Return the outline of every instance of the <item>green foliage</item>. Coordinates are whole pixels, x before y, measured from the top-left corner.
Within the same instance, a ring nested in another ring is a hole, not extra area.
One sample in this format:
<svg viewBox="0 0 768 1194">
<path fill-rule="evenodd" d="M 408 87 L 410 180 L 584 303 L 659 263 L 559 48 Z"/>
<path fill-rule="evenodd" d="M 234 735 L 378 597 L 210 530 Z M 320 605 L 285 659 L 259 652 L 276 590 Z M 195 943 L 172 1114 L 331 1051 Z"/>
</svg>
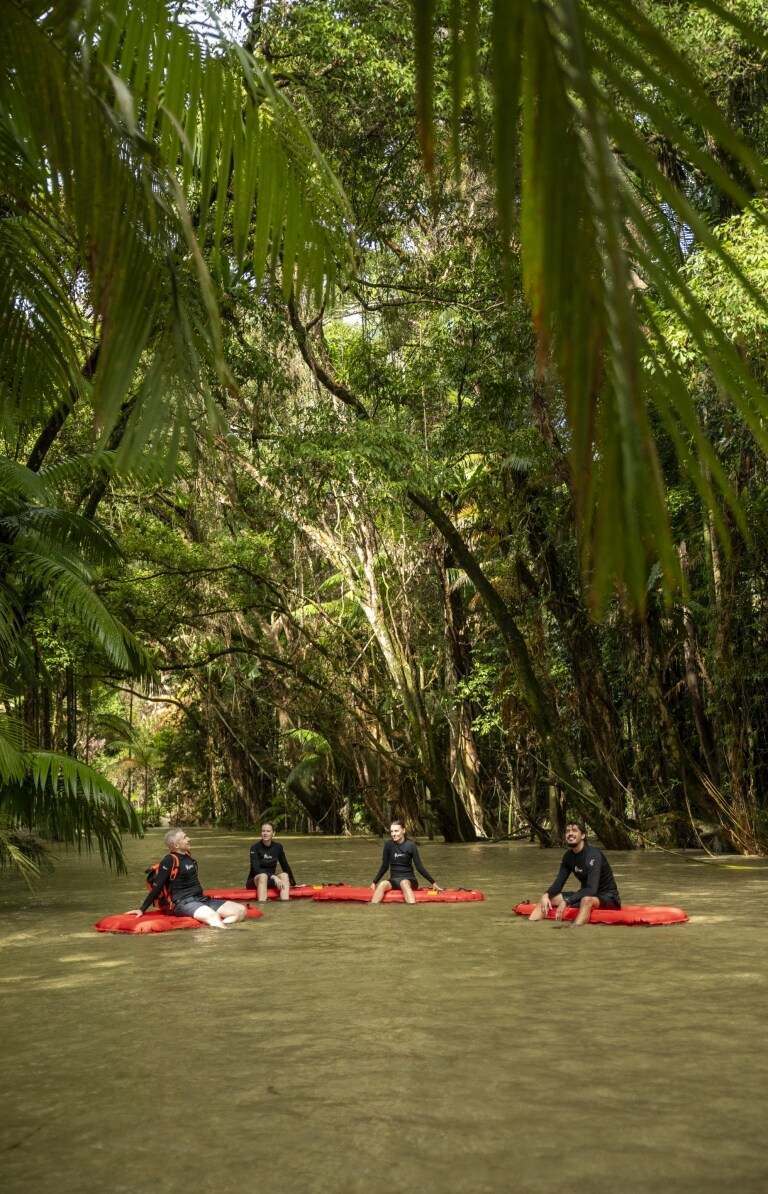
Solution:
<svg viewBox="0 0 768 1194">
<path fill-rule="evenodd" d="M 173 459 L 184 442 L 191 445 L 190 398 L 207 390 L 211 374 L 227 384 L 216 293 L 203 248 L 217 261 L 224 254 L 258 278 L 281 270 L 284 292 L 308 290 L 318 300 L 332 292 L 340 263 L 349 263 L 346 201 L 305 129 L 267 73 L 246 50 L 222 36 L 216 44 L 199 38 L 174 5 L 158 0 L 141 9 L 118 0 L 94 4 L 54 4 L 43 11 L 21 0 L 7 6 L 0 62 L 1 151 L 7 218 L 2 221 L 0 301 L 5 331 L 0 367 L 0 395 L 5 418 L 28 418 L 89 398 L 93 402 L 95 428 L 105 444 L 131 395 L 133 429 L 121 448 L 124 463 L 135 461 L 144 445 L 156 440 Z M 82 368 L 91 353 L 93 385 L 87 388 Z M 207 416 L 217 427 L 218 411 L 208 398 Z"/>
<path fill-rule="evenodd" d="M 0 715 L 0 764 L 3 782 L 0 797 L 0 860 L 29 878 L 45 867 L 47 855 L 37 836 L 88 850 L 96 843 L 103 860 L 120 871 L 125 869 L 121 845 L 121 832 L 141 835 L 141 824 L 131 806 L 104 776 L 85 764 L 59 753 L 30 749 L 22 723 L 8 714 Z"/>
<path fill-rule="evenodd" d="M 697 483 L 710 506 L 717 509 L 717 488 L 739 518 L 736 498 L 719 470 L 686 394 L 685 381 L 673 353 L 660 352 L 662 368 L 644 369 L 646 307 L 637 297 L 637 276 L 680 314 L 699 350 L 706 355 L 729 399 L 762 445 L 764 399 L 735 350 L 678 273 L 679 256 L 648 211 L 647 196 L 715 253 L 741 292 L 763 307 L 765 302 L 697 208 L 690 186 L 671 180 L 641 134 L 644 120 L 682 151 L 699 177 L 743 207 L 766 178 L 762 157 L 736 133 L 690 65 L 633 0 L 580 6 L 553 0 L 530 0 L 514 6 L 500 0 L 491 6 L 491 77 L 494 97 L 495 177 L 500 224 L 506 257 L 519 252 L 537 334 L 540 370 L 553 354 L 565 387 L 572 469 L 585 561 L 591 569 L 594 602 L 603 609 L 617 579 L 639 610 L 644 609 L 648 563 L 659 556 L 668 586 L 679 583 L 678 565 L 668 521 L 665 493 L 649 412 L 655 406 L 687 470 L 698 472 Z M 476 75 L 484 68 L 473 29 L 481 10 L 470 1 L 452 5 L 450 20 L 458 50 Z M 423 113 L 431 104 L 432 4 L 419 4 L 416 30 Z M 765 32 L 737 12 L 706 1 L 698 6 L 762 50 L 768 43 Z M 739 166 L 734 172 L 701 141 L 707 139 Z M 460 88 L 455 94 L 454 123 L 466 98 Z M 431 155 L 429 131 L 422 132 L 426 152 Z M 703 137 L 691 136 L 685 122 L 693 124 Z M 688 449 L 689 437 L 696 440 L 697 454 Z"/>
</svg>

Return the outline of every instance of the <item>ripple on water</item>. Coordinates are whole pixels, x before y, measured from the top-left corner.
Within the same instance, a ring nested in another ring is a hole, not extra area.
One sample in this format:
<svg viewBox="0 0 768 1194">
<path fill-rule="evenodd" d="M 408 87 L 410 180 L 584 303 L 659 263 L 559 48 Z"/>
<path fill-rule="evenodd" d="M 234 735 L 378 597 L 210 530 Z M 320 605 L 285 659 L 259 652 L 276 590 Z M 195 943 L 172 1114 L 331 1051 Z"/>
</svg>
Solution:
<svg viewBox="0 0 768 1194">
<path fill-rule="evenodd" d="M 485 889 L 486 902 L 461 906 L 332 906 L 297 902 L 265 909 L 265 918 L 229 930 L 132 937 L 94 934 L 90 926 L 101 916 L 135 906 L 143 890 L 143 867 L 162 851 L 160 832 L 129 845 L 130 876 L 105 874 L 93 860 L 68 856 L 35 896 L 4 883 L 0 1015 L 7 1105 L 0 1122 L 4 1186 L 14 1194 L 108 1190 L 113 1194 L 178 1194 L 179 1163 L 196 1194 L 238 1194 L 257 1185 L 267 1156 L 287 1194 L 393 1194 L 403 1173 L 406 1185 L 433 1194 L 541 1194 L 585 1183 L 593 1194 L 759 1194 L 768 1189 L 768 1168 L 762 1154 L 762 1105 L 768 1072 L 761 969 L 766 929 L 754 912 L 768 888 L 768 867 L 733 870 L 694 865 L 665 855 L 611 855 L 626 902 L 679 904 L 692 916 L 688 924 L 662 928 L 559 931 L 513 917 L 514 904 L 548 886 L 558 857 L 525 844 L 453 846 L 421 842 L 423 860 L 444 884 Z M 300 881 L 368 884 L 381 856 L 382 841 L 287 839 L 287 853 Z M 251 835 L 195 831 L 193 845 L 205 884 L 237 887 L 244 879 Z"/>
</svg>

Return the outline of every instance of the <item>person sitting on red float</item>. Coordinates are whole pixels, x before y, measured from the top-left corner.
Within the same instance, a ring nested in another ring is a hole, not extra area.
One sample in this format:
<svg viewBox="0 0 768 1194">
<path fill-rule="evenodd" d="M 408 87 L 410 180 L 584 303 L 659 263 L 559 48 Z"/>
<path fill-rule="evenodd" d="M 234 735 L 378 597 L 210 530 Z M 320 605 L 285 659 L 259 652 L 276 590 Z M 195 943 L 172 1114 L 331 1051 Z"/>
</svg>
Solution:
<svg viewBox="0 0 768 1194">
<path fill-rule="evenodd" d="M 130 910 L 127 915 L 141 916 L 149 909 L 166 886 L 169 890 L 172 902 L 171 914 L 178 917 L 189 916 L 211 927 L 221 929 L 245 919 L 247 910 L 245 905 L 229 900 L 205 896 L 198 877 L 197 864 L 189 853 L 190 839 L 182 829 L 171 829 L 165 835 L 164 840 L 169 852 L 162 860 L 158 869 L 156 881 L 139 909 Z M 178 859 L 178 866 L 174 875 L 174 853 Z"/>
<path fill-rule="evenodd" d="M 250 870 L 246 883 L 246 888 L 256 888 L 258 902 L 266 902 L 268 888 L 277 889 L 280 900 L 289 900 L 290 886 L 296 886 L 296 881 L 285 854 L 283 846 L 274 839 L 274 826 L 268 822 L 261 825 L 261 840 L 253 845 L 250 850 Z M 281 866 L 283 874 L 276 874 L 277 864 Z"/>
<path fill-rule="evenodd" d="M 405 903 L 416 904 L 414 889 L 418 889 L 418 882 L 414 873 L 414 866 L 435 890 L 441 891 L 432 877 L 422 864 L 416 843 L 406 837 L 405 828 L 402 821 L 396 819 L 391 822 L 390 831 L 392 840 L 385 844 L 383 852 L 382 863 L 371 885 L 373 892 L 371 903 L 376 905 L 382 901 L 386 892 L 394 888 L 402 892 Z M 381 878 L 388 869 L 390 870 L 390 879 Z"/>
<path fill-rule="evenodd" d="M 598 908 L 619 910 L 621 902 L 611 867 L 601 851 L 587 843 L 584 822 L 570 820 L 566 825 L 565 840 L 568 849 L 563 856 L 557 876 L 531 913 L 528 920 L 536 921 L 546 918 L 552 908 L 556 908 L 556 919 L 561 922 L 565 908 L 579 906 L 574 925 L 582 925 L 588 922 L 592 910 Z M 580 880 L 580 890 L 563 895 L 561 891 L 572 873 Z"/>
</svg>

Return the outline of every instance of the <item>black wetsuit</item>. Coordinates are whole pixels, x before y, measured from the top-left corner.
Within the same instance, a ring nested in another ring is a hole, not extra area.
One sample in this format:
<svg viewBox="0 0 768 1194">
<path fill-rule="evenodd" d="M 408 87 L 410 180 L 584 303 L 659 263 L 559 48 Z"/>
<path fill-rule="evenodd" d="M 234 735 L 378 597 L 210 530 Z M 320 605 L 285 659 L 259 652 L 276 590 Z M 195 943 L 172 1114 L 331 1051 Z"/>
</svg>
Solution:
<svg viewBox="0 0 768 1194">
<path fill-rule="evenodd" d="M 256 877 L 260 874 L 267 874 L 269 881 L 268 886 L 275 886 L 274 878 L 278 863 L 287 875 L 291 886 L 296 886 L 295 878 L 286 858 L 283 846 L 273 839 L 269 847 L 261 840 L 253 844 L 250 850 L 250 870 L 246 883 L 246 888 L 256 888 Z"/>
<path fill-rule="evenodd" d="M 184 901 L 192 900 L 201 903 L 207 902 L 198 875 L 197 864 L 190 854 L 174 851 L 178 860 L 178 871 L 176 877 L 168 883 L 175 859 L 170 853 L 163 858 L 160 864 L 155 883 L 141 906 L 141 912 L 145 913 L 160 893 L 165 885 L 169 885 L 171 897 L 174 905 Z"/>
<path fill-rule="evenodd" d="M 561 893 L 571 874 L 575 875 L 581 885 L 579 890 L 563 896 L 564 902 L 570 906 L 578 905 L 582 898 L 589 896 L 599 897 L 603 907 L 603 900 L 612 902 L 619 909 L 621 904 L 615 879 L 609 863 L 600 850 L 585 843 L 582 850 L 577 853 L 569 849 L 563 856 L 559 871 L 555 880 L 546 891 L 550 898 Z"/>
<path fill-rule="evenodd" d="M 390 879 L 394 886 L 398 887 L 403 879 L 409 880 L 414 887 L 419 887 L 414 872 L 414 866 L 432 886 L 436 882 L 424 867 L 419 855 L 418 848 L 414 842 L 407 838 L 401 843 L 397 843 L 392 840 L 385 843 L 383 851 L 382 863 L 373 881 L 374 885 L 383 878 L 388 868 L 390 872 Z"/>
</svg>

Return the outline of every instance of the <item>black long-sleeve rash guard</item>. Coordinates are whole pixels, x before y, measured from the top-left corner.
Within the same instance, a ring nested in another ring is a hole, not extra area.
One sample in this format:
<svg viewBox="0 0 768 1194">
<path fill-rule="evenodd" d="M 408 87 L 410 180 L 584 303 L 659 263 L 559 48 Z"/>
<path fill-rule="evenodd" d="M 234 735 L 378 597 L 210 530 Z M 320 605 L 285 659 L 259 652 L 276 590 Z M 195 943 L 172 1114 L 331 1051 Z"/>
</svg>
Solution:
<svg viewBox="0 0 768 1194">
<path fill-rule="evenodd" d="M 262 872 L 273 878 L 279 862 L 283 872 L 287 874 L 291 886 L 296 886 L 296 880 L 286 858 L 283 846 L 274 839 L 268 847 L 261 840 L 253 844 L 250 850 L 250 872 L 246 883 L 246 887 L 252 887 L 256 876 Z"/>
<path fill-rule="evenodd" d="M 585 843 L 584 848 L 577 853 L 569 849 L 563 856 L 557 876 L 547 891 L 550 898 L 560 893 L 572 873 L 581 883 L 580 890 L 562 896 L 567 905 L 577 905 L 585 896 L 618 895 L 616 883 L 610 864 L 600 850 Z"/>
<path fill-rule="evenodd" d="M 373 881 L 375 885 L 382 879 L 386 871 L 390 869 L 390 877 L 394 879 L 415 879 L 414 868 L 431 884 L 435 886 L 435 881 L 422 864 L 416 844 L 408 838 L 401 843 L 397 843 L 391 840 L 385 843 L 383 851 L 382 863 Z"/>
<path fill-rule="evenodd" d="M 181 899 L 198 898 L 203 897 L 203 889 L 198 877 L 197 864 L 190 854 L 175 852 L 179 861 L 177 876 L 169 883 L 171 898 L 175 904 Z M 141 906 L 142 913 L 146 912 L 169 881 L 174 861 L 173 857 L 170 853 L 161 860 L 155 883 Z"/>
</svg>

